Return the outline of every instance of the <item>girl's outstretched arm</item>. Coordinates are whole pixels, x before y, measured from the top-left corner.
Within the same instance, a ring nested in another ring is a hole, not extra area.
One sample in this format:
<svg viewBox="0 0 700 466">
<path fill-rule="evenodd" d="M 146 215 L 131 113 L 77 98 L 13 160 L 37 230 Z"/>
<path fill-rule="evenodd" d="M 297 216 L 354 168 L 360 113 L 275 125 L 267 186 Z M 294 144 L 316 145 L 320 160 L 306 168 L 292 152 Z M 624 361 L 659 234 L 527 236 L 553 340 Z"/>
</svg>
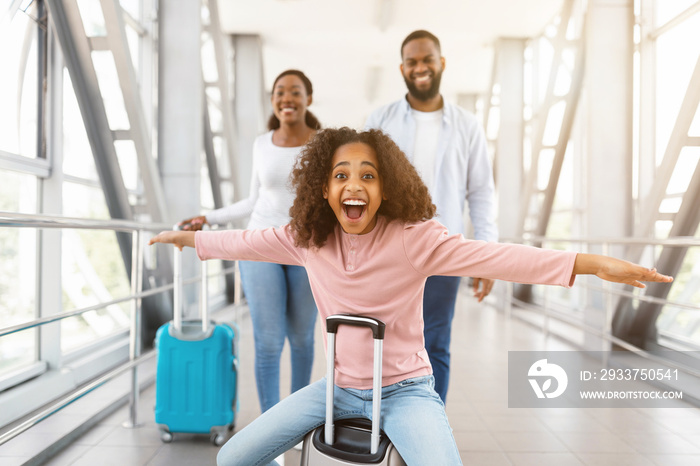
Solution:
<svg viewBox="0 0 700 466">
<path fill-rule="evenodd" d="M 195 231 L 164 231 L 153 237 L 149 242 L 150 245 L 157 243 L 173 244 L 181 250 L 185 247 L 195 247 Z"/>
<path fill-rule="evenodd" d="M 600 278 L 608 281 L 628 284 L 640 288 L 646 288 L 642 281 L 653 282 L 672 282 L 674 278 L 658 273 L 655 268 L 647 268 L 630 262 L 601 255 L 587 254 L 578 253 L 576 257 L 573 272 L 575 274 L 593 274 Z"/>
</svg>

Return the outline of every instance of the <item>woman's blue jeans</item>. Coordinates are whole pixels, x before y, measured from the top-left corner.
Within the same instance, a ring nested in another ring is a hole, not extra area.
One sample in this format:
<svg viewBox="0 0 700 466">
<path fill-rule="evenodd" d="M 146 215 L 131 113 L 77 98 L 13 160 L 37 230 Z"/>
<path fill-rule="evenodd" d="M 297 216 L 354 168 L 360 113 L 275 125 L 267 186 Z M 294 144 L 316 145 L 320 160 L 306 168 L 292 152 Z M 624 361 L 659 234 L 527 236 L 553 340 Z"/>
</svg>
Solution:
<svg viewBox="0 0 700 466">
<path fill-rule="evenodd" d="M 462 465 L 458 449 L 446 416 L 443 404 L 433 388 L 434 380 L 431 375 L 409 379 L 382 388 L 381 426 L 408 465 L 438 465 L 443 466 Z M 326 379 L 323 378 L 286 398 L 234 435 L 219 451 L 216 462 L 220 466 L 247 466 L 275 464 L 275 458 L 301 441 L 306 433 L 325 423 L 325 399 Z M 335 386 L 334 419 L 359 417 L 372 418 L 372 390 L 345 389 Z"/>
<path fill-rule="evenodd" d="M 253 326 L 255 349 L 255 375 L 261 411 L 265 412 L 280 401 L 280 358 L 287 337 L 290 344 L 292 374 L 291 391 L 294 392 L 308 385 L 310 381 L 314 356 L 314 333 L 317 310 L 310 288 L 306 270 L 302 267 L 259 262 L 240 262 L 242 286 L 249 306 Z"/>
</svg>

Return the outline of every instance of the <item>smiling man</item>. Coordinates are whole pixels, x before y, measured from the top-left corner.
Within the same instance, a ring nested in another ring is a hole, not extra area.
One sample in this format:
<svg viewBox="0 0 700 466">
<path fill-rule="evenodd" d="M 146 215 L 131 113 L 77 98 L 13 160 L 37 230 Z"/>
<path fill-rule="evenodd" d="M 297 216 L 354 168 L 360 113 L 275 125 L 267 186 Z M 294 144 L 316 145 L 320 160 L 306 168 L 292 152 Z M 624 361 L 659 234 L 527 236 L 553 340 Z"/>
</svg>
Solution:
<svg viewBox="0 0 700 466">
<path fill-rule="evenodd" d="M 483 130 L 474 115 L 455 105 L 445 101 L 440 92 L 440 84 L 446 61 L 441 54 L 440 42 L 436 36 L 426 30 L 417 30 L 408 35 L 402 44 L 400 70 L 408 90 L 405 98 L 380 108 L 371 114 L 366 124 L 366 129 L 374 128 L 382 130 L 392 138 L 412 162 L 428 187 L 437 209 L 437 219 L 446 226 L 451 234 L 465 233 L 464 218 L 465 201 L 468 201 L 470 218 L 474 228 L 475 240 L 496 241 L 498 237 L 494 216 L 494 183 Z M 444 403 L 449 383 L 451 325 L 460 277 L 433 276 L 426 282 L 423 305 L 425 344 L 435 376 L 436 390 Z M 480 302 L 490 292 L 494 281 L 474 277 L 474 294 Z"/>
</svg>

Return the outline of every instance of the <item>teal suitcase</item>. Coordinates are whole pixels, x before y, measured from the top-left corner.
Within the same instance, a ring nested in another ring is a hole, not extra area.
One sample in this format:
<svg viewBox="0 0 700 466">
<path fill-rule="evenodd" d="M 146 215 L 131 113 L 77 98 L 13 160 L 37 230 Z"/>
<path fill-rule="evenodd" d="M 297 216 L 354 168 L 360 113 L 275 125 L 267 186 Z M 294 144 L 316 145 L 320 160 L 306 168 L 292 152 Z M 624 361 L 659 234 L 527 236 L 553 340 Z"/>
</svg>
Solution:
<svg viewBox="0 0 700 466">
<path fill-rule="evenodd" d="M 160 327 L 156 335 L 157 359 L 155 420 L 161 431 L 161 439 L 166 442 L 171 441 L 174 433 L 192 433 L 209 434 L 213 443 L 218 446 L 224 443 L 227 431 L 235 425 L 237 379 L 236 334 L 235 328 L 227 324 L 209 325 L 207 331 L 203 333 L 201 320 L 183 322 L 180 331 L 175 330 L 171 321 Z"/>
<path fill-rule="evenodd" d="M 213 445 L 220 446 L 226 441 L 228 431 L 234 428 L 237 409 L 237 340 L 238 330 L 235 324 L 218 324 L 208 319 L 206 262 L 202 262 L 202 277 L 200 295 L 200 305 L 201 319 L 183 321 L 181 317 L 182 301 L 181 252 L 175 247 L 174 305 L 173 320 L 160 327 L 156 334 L 155 344 L 157 352 L 155 421 L 159 426 L 162 442 L 172 442 L 174 433 L 210 434 Z"/>
</svg>

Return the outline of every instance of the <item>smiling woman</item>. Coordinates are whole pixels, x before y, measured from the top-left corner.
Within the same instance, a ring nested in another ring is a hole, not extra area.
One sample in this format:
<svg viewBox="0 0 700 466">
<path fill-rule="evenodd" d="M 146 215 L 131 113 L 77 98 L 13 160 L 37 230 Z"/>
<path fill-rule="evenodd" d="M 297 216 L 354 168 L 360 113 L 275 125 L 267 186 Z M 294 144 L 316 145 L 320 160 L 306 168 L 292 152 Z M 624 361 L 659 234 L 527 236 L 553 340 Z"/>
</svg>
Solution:
<svg viewBox="0 0 700 466">
<path fill-rule="evenodd" d="M 287 147 L 303 145 L 315 131 L 321 128 L 321 124 L 313 114 L 306 108 L 312 103 L 313 89 L 312 83 L 304 73 L 298 70 L 286 70 L 275 79 L 271 99 L 273 113 L 268 122 L 268 129 L 275 131 L 275 144 Z M 299 135 L 304 139 L 300 145 L 289 128 L 297 128 L 301 123 L 306 127 Z"/>
<path fill-rule="evenodd" d="M 261 411 L 265 412 L 280 400 L 280 362 L 282 349 L 288 338 L 291 347 L 292 371 L 291 392 L 296 391 L 309 383 L 312 369 L 316 310 L 305 270 L 301 267 L 245 261 L 240 263 L 242 287 L 248 302 L 253 323 L 256 357 L 255 373 Z M 271 97 L 272 114 L 268 122 L 268 132 L 257 137 L 253 146 L 253 169 L 249 196 L 229 206 L 181 222 L 183 230 L 200 230 L 203 223 L 224 224 L 249 216 L 248 229 L 255 229 L 281 226 L 289 222 L 289 209 L 293 201 L 293 194 L 288 187 L 289 176 L 299 152 L 322 125 L 308 109 L 312 102 L 313 88 L 309 79 L 302 71 L 291 69 L 279 74 L 273 83 Z"/>
</svg>

